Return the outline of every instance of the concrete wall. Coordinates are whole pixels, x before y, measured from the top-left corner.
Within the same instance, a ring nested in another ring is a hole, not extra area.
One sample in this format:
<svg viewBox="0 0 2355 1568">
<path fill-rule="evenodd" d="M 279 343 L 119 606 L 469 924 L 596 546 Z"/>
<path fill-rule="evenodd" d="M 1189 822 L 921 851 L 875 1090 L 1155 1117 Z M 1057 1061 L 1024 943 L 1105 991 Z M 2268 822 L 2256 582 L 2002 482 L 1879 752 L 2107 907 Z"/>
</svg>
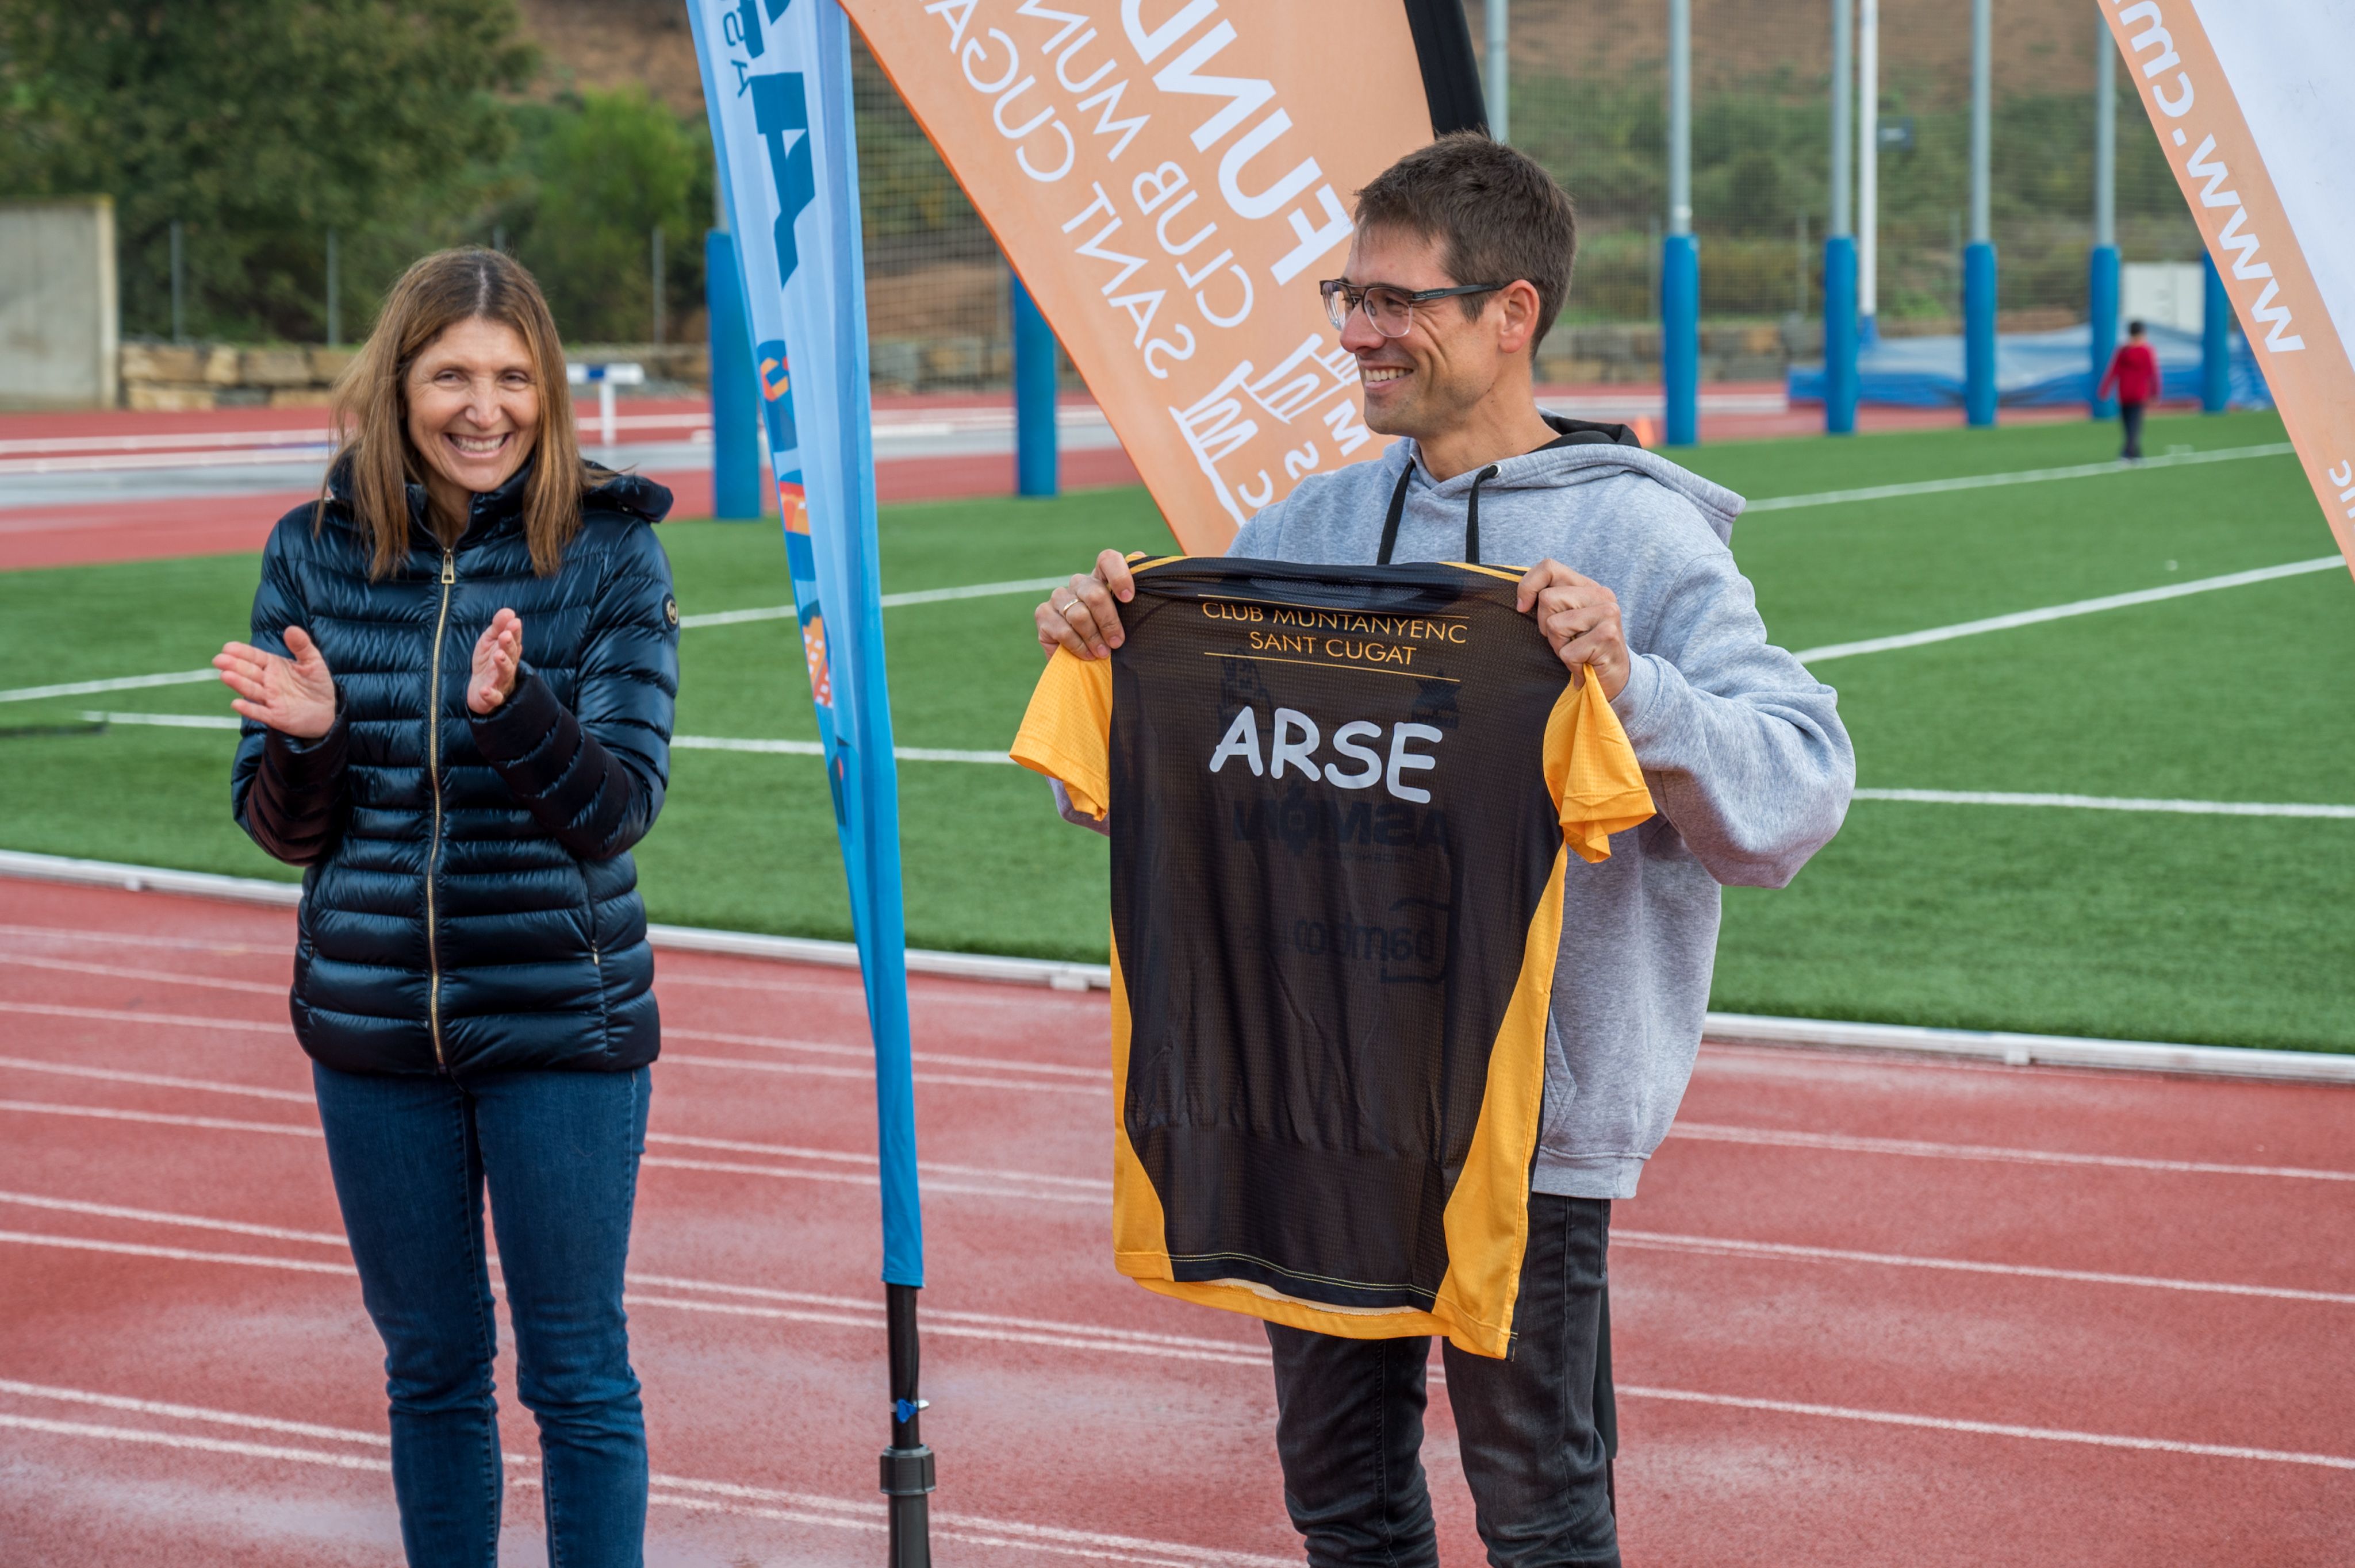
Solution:
<svg viewBox="0 0 2355 1568">
<path fill-rule="evenodd" d="M 117 401 L 118 298 L 113 215 L 109 198 L 90 198 L 0 202 L 0 407 L 32 408 L 111 407 Z"/>
</svg>

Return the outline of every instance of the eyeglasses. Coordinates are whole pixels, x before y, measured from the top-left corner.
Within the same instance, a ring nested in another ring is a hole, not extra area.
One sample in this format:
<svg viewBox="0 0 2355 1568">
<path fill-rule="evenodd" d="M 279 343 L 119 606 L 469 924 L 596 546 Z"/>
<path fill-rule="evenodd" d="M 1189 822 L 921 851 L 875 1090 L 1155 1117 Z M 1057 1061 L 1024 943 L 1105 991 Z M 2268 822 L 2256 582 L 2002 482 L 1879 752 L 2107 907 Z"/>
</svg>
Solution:
<svg viewBox="0 0 2355 1568">
<path fill-rule="evenodd" d="M 1379 284 L 1359 287 L 1339 279 L 1322 281 L 1318 286 L 1329 322 L 1337 330 L 1345 328 L 1351 312 L 1362 309 L 1369 323 L 1383 337 L 1402 338 L 1412 329 L 1414 305 L 1432 301 L 1495 291 L 1510 286 L 1507 283 L 1465 285 L 1411 291 Z"/>
</svg>

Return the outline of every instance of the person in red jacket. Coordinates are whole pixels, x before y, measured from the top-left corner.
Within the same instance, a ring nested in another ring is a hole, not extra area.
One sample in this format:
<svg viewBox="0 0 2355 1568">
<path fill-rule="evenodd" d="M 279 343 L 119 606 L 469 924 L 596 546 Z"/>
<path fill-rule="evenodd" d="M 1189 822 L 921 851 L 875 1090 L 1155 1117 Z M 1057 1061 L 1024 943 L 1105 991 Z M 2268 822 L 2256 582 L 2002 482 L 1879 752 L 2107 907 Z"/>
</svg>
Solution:
<svg viewBox="0 0 2355 1568">
<path fill-rule="evenodd" d="M 2115 384 L 2124 431 L 2123 461 L 2141 461 L 2141 433 L 2147 405 L 2159 395 L 2160 376 L 2155 353 L 2147 342 L 2144 322 L 2137 320 L 2128 323 L 2127 342 L 2117 349 L 2096 391 L 2096 401 L 2107 398 Z"/>
</svg>

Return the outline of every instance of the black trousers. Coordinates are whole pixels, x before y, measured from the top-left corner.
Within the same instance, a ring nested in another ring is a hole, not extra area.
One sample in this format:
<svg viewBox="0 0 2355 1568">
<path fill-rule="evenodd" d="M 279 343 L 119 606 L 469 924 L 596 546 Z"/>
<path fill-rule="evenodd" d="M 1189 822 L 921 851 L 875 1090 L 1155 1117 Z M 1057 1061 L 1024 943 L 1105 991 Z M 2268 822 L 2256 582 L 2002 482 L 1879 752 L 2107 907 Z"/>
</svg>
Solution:
<svg viewBox="0 0 2355 1568">
<path fill-rule="evenodd" d="M 2120 411 L 2124 435 L 2123 458 L 2137 460 L 2142 457 L 2141 441 L 2146 405 L 2139 402 L 2121 402 Z"/>
<path fill-rule="evenodd" d="M 1534 1194 L 1510 1355 L 1498 1361 L 1444 1347 L 1446 1383 L 1480 1535 L 1495 1568 L 1619 1564 L 1609 1470 L 1616 1422 L 1610 1384 L 1605 1262 L 1610 1202 Z M 1438 1557 L 1431 1504 L 1420 1458 L 1429 1339 L 1351 1340 L 1269 1324 L 1279 1408 L 1277 1440 L 1289 1513 L 1315 1568 L 1436 1568 Z"/>
</svg>

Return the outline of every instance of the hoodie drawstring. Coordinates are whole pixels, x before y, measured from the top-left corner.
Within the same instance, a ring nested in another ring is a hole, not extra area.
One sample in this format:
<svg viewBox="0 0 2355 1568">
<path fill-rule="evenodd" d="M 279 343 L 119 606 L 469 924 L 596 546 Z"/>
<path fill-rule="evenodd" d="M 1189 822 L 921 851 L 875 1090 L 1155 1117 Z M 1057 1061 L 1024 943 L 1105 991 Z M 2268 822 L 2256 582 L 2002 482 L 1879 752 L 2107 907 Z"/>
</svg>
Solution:
<svg viewBox="0 0 2355 1568">
<path fill-rule="evenodd" d="M 1377 564 L 1384 567 L 1391 563 L 1408 491 L 1416 466 L 1411 458 L 1395 486 L 1389 506 L 1380 545 Z M 1478 506 L 1480 486 L 1497 475 L 1498 467 L 1492 463 L 1482 470 L 1475 478 L 1467 501 L 1464 559 L 1467 564 L 1480 564 Z"/>
<path fill-rule="evenodd" d="M 1476 565 L 1480 562 L 1480 551 L 1478 524 L 1478 508 L 1481 485 L 1497 475 L 1498 469 L 1496 464 L 1487 465 L 1476 478 L 1468 495 L 1465 526 L 1465 562 Z"/>
</svg>

